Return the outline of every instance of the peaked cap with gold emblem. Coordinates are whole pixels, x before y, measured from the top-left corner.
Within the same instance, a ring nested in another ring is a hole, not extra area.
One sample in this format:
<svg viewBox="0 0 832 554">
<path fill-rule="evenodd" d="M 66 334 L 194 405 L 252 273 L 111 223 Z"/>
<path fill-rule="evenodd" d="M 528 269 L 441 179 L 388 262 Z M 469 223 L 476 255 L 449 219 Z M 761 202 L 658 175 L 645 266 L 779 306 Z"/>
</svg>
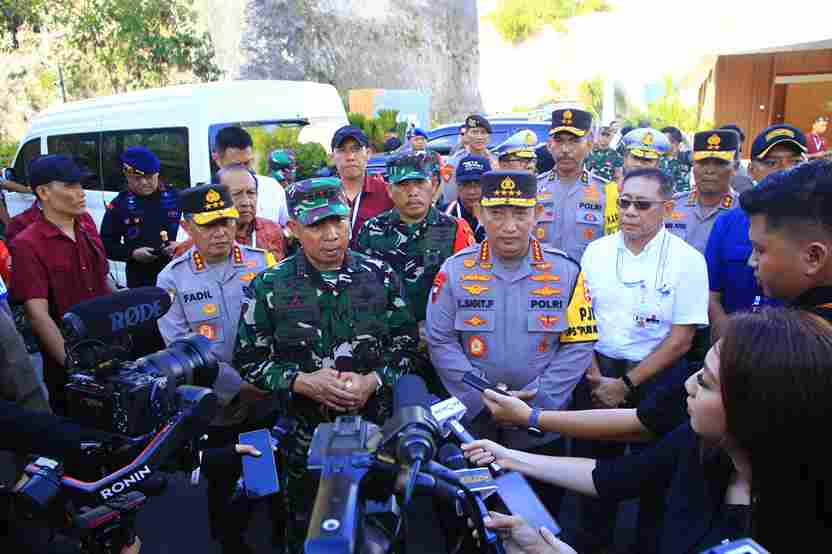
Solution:
<svg viewBox="0 0 832 554">
<path fill-rule="evenodd" d="M 715 130 L 700 132 L 695 134 L 693 144 L 693 159 L 696 161 L 711 158 L 719 159 L 730 162 L 734 161 L 739 145 L 739 136 L 737 132 L 729 129 L 719 129 Z"/>
<path fill-rule="evenodd" d="M 183 213 L 192 214 L 194 222 L 200 225 L 204 225 L 223 218 L 238 218 L 239 214 L 234 205 L 227 186 L 219 184 L 204 184 L 186 189 L 180 193 L 180 205 Z"/>
<path fill-rule="evenodd" d="M 549 133 L 550 136 L 562 131 L 568 132 L 578 137 L 582 137 L 586 135 L 592 126 L 592 113 L 579 109 L 559 109 L 552 112 L 552 116 L 551 127 Z"/>
<path fill-rule="evenodd" d="M 486 207 L 501 206 L 533 207 L 536 205 L 537 189 L 536 177 L 530 173 L 522 171 L 492 171 L 483 174 L 480 180 L 482 191 L 481 205 Z"/>
</svg>

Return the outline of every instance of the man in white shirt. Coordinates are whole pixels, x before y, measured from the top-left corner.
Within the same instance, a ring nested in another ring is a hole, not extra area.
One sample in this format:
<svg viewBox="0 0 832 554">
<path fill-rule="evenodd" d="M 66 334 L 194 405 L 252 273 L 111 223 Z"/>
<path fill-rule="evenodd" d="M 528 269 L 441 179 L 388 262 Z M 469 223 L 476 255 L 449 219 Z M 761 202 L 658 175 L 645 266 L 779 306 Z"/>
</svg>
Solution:
<svg viewBox="0 0 832 554">
<path fill-rule="evenodd" d="M 649 400 L 660 390 L 684 381 L 689 375 L 684 357 L 690 348 L 697 327 L 708 325 L 708 283 L 706 262 L 700 252 L 664 228 L 664 218 L 672 212 L 673 183 L 657 168 L 634 170 L 625 177 L 619 197 L 620 231 L 592 242 L 583 254 L 582 265 L 598 326 L 598 337 L 592 362 L 585 379 L 575 391 L 576 409 L 630 407 Z M 612 542 L 616 505 L 582 500 L 582 528 L 602 543 L 582 545 L 581 552 L 591 552 Z M 661 506 L 653 503 L 656 499 L 642 499 L 639 521 L 638 552 L 651 552 L 656 528 L 660 527 Z M 575 441 L 575 456 L 594 458 L 620 455 L 625 448 L 622 444 Z"/>
</svg>

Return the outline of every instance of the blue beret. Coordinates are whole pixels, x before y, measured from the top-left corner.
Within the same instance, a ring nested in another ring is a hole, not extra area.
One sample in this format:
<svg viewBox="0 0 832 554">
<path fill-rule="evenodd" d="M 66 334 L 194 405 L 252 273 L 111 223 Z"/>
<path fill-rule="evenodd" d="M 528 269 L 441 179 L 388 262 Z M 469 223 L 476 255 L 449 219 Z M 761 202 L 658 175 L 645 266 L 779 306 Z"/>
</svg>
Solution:
<svg viewBox="0 0 832 554">
<path fill-rule="evenodd" d="M 427 132 L 420 128 L 414 128 L 412 132 L 412 137 L 420 136 L 425 138 L 426 140 L 428 137 Z"/>
<path fill-rule="evenodd" d="M 120 158 L 123 164 L 142 174 L 149 175 L 159 173 L 160 169 L 160 162 L 157 156 L 151 151 L 144 147 L 130 147 L 122 153 Z"/>
</svg>

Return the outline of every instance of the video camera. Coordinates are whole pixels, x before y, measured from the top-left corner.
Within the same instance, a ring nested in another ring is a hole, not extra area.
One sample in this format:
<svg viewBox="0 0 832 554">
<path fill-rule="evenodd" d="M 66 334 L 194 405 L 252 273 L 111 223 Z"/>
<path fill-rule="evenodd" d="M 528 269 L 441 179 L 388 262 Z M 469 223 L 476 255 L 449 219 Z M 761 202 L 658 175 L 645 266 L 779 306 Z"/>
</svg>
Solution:
<svg viewBox="0 0 832 554">
<path fill-rule="evenodd" d="M 161 495 L 165 482 L 153 478 L 158 469 L 195 437 L 203 433 L 215 415 L 218 406 L 216 395 L 208 388 L 183 385 L 177 388 L 176 401 L 173 413 L 161 428 L 150 436 L 139 439 L 115 440 L 111 443 L 82 443 L 83 455 L 88 457 L 94 469 L 87 469 L 87 473 L 94 471 L 97 475 L 86 480 L 70 476 L 63 462 L 42 457 L 34 459 L 24 470 L 27 481 L 11 496 L 15 520 L 26 519 L 45 521 L 49 527 L 77 541 L 82 552 L 92 554 L 114 554 L 133 543 L 135 518 L 149 496 Z"/>
<path fill-rule="evenodd" d="M 124 341 L 130 333 L 156 322 L 171 306 L 171 296 L 158 287 L 141 287 L 78 303 L 64 315 L 61 330 L 66 343 L 67 367 L 70 372 L 65 390 L 69 417 L 80 424 L 131 437 L 144 436 L 157 430 L 171 418 L 178 408 L 177 389 L 184 384 L 210 388 L 217 377 L 219 366 L 207 338 L 193 335 L 174 342 L 166 349 L 133 361 L 129 359 L 130 348 L 125 346 Z"/>
<path fill-rule="evenodd" d="M 380 428 L 358 416 L 339 416 L 334 423 L 319 424 L 313 436 L 307 466 L 310 471 L 320 473 L 319 484 L 304 549 L 306 554 L 385 553 L 398 543 L 404 513 L 415 490 L 439 497 L 453 506 L 461 506 L 463 512 L 476 526 L 484 552 L 503 553 L 503 547 L 495 534 L 484 527 L 483 519 L 488 513 L 482 497 L 474 493 L 474 483 L 481 486 L 491 477 L 488 469 L 466 470 L 468 474 L 458 473 L 433 460 L 442 431 L 428 409 L 429 399 L 424 381 L 412 374 L 399 379 L 394 390 L 394 416 Z M 381 516 L 398 517 L 394 530 Z M 470 475 L 470 471 L 479 471 L 481 475 Z M 440 452 L 440 462 L 445 462 Z"/>
</svg>

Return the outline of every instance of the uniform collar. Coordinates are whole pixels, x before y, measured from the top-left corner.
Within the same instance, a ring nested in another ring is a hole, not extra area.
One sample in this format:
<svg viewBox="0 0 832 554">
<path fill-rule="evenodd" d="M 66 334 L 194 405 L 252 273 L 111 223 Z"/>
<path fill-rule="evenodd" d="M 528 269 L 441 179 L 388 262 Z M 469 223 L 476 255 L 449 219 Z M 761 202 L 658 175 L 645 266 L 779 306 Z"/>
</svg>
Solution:
<svg viewBox="0 0 832 554">
<path fill-rule="evenodd" d="M 658 232 L 645 246 L 637 256 L 650 255 L 656 250 L 660 249 L 666 237 L 667 232 L 663 224 Z M 635 257 L 636 255 L 631 252 L 626 246 L 624 239 L 623 233 L 619 231 L 619 242 L 618 249 L 623 250 L 630 255 Z"/>
<path fill-rule="evenodd" d="M 311 264 L 306 256 L 302 247 L 299 247 L 296 257 L 296 276 L 300 278 L 306 278 L 321 279 L 320 275 L 320 271 Z M 357 261 L 352 252 L 348 248 L 343 262 L 341 268 L 332 271 L 340 273 L 343 272 L 353 273 L 357 271 L 358 267 Z"/>
<path fill-rule="evenodd" d="M 426 215 L 419 223 L 413 224 L 409 224 L 402 222 L 399 208 L 394 208 L 391 212 L 390 222 L 394 225 L 398 225 L 400 224 L 408 226 L 412 225 L 421 227 L 423 226 L 432 225 L 436 223 L 438 219 L 438 212 L 433 205 L 431 206 Z"/>
<path fill-rule="evenodd" d="M 822 286 L 807 290 L 793 301 L 792 305 L 803 309 L 812 310 L 816 308 L 821 308 L 832 310 L 832 286 Z"/>
<path fill-rule="evenodd" d="M 729 191 L 723 195 L 720 201 L 716 206 L 719 209 L 731 209 L 736 205 L 736 201 L 738 194 L 732 188 Z M 698 192 L 693 189 L 688 196 L 687 201 L 687 205 L 700 207 L 698 201 Z"/>
<path fill-rule="evenodd" d="M 190 251 L 191 253 L 190 260 L 192 271 L 195 273 L 200 273 L 206 271 L 209 266 L 203 257 L 196 248 L 195 246 L 192 246 Z M 240 245 L 235 240 L 229 255 L 229 260 L 231 260 L 234 267 L 241 267 L 245 265 L 245 259 Z"/>
<path fill-rule="evenodd" d="M 540 243 L 537 239 L 530 238 L 529 248 L 525 257 L 520 267 L 527 270 L 530 268 L 541 270 L 547 269 L 549 265 L 545 260 L 542 248 Z M 494 268 L 495 262 L 488 239 L 485 239 L 479 246 L 477 259 L 479 268 L 488 271 Z"/>
</svg>

